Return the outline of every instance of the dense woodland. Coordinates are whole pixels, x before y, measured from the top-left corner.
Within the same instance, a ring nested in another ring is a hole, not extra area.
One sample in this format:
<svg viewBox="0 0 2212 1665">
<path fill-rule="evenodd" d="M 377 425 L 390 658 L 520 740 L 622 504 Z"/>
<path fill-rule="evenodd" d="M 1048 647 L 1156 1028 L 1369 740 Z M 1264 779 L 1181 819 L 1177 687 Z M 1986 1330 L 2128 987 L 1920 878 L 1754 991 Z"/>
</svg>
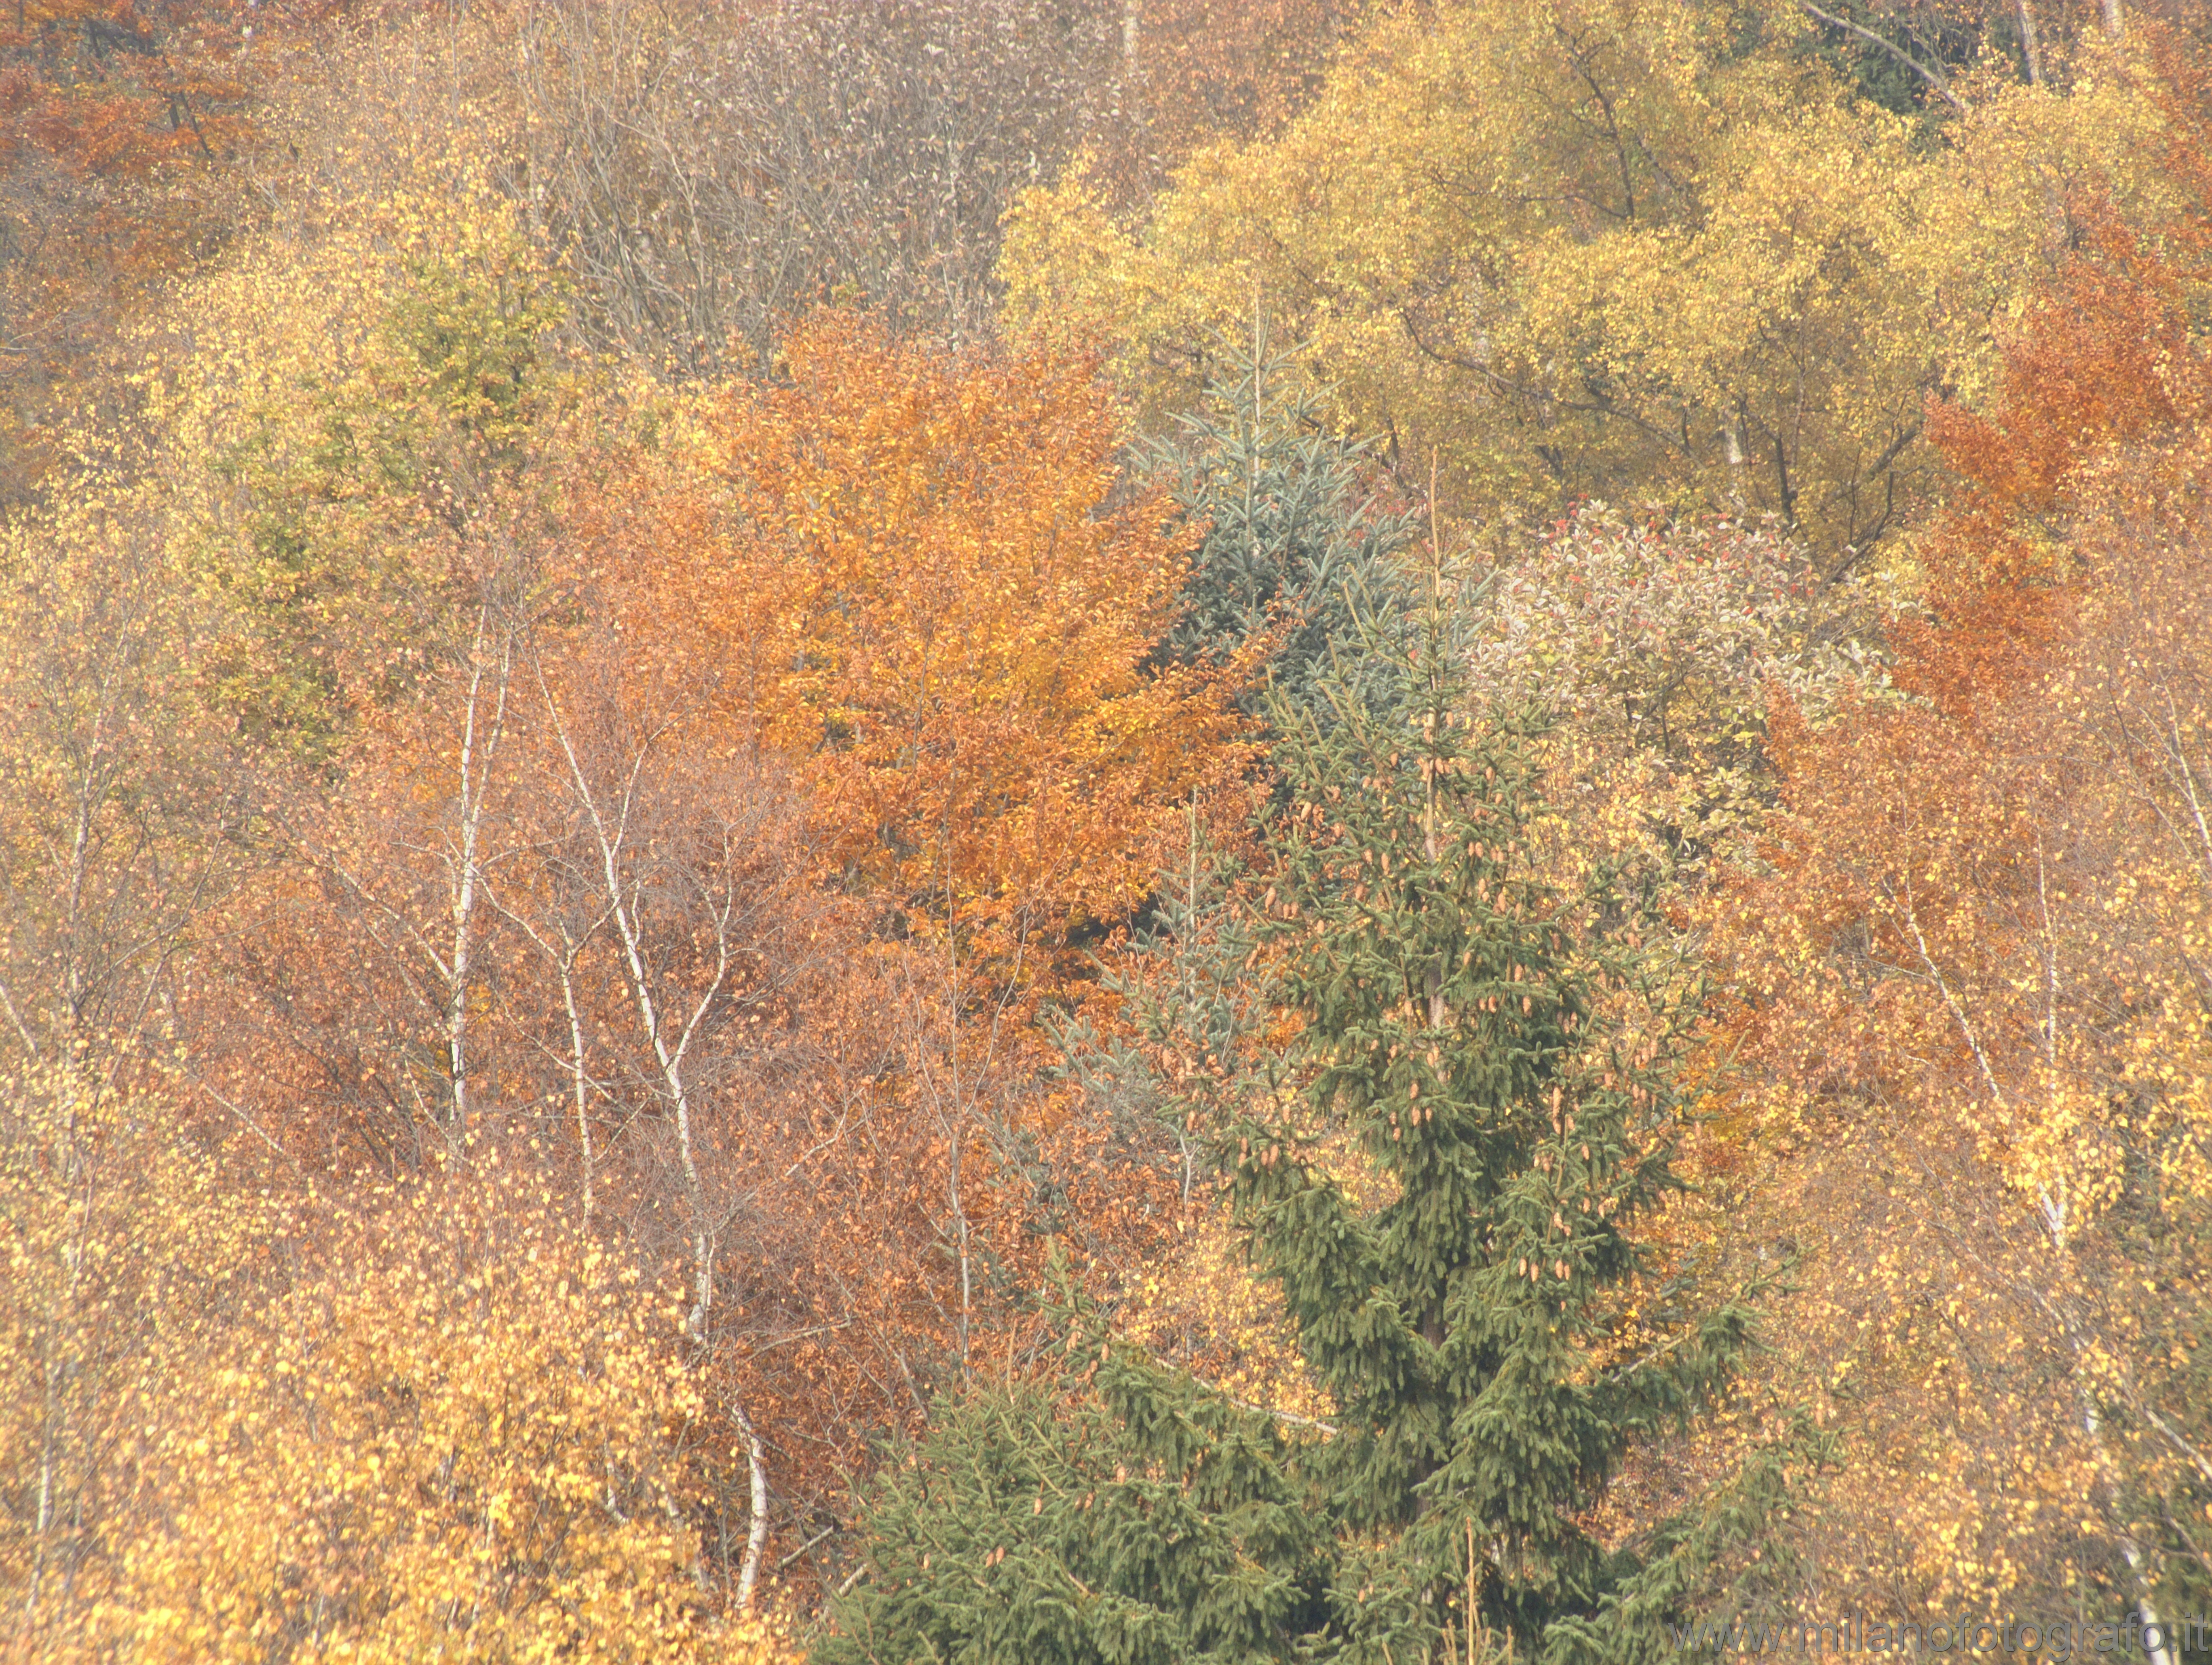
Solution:
<svg viewBox="0 0 2212 1665">
<path fill-rule="evenodd" d="M 1996 1653 L 2204 1658 L 2212 1601 L 2212 13 L 2187 0 L 23 0 L 0 34 L 0 1647 L 8 1661 L 1474 1662 L 1658 1660 L 1696 1623 L 1910 1625 L 2012 1624 Z"/>
</svg>

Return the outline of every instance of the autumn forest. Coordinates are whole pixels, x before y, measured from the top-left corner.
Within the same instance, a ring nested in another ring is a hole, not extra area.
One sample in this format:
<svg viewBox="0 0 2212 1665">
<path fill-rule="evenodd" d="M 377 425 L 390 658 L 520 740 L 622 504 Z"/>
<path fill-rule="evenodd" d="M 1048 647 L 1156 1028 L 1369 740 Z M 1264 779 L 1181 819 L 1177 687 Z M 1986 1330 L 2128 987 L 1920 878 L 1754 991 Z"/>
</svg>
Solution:
<svg viewBox="0 0 2212 1665">
<path fill-rule="evenodd" d="M 2184 1664 L 2212 1657 L 2212 14 L 2194 0 L 21 0 L 0 22 L 0 1661 L 685 1661 L 825 1665 L 1595 1665 L 1765 1651 Z"/>
</svg>

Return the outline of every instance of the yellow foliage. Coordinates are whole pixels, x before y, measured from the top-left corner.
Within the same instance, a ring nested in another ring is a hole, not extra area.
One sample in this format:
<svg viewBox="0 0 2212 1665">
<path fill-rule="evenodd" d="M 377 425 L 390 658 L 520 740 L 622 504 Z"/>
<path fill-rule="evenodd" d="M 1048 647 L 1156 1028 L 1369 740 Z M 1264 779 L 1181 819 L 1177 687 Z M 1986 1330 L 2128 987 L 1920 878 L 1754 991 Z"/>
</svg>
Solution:
<svg viewBox="0 0 2212 1665">
<path fill-rule="evenodd" d="M 1119 1317 L 1119 1331 L 1163 1357 L 1183 1364 L 1233 1399 L 1304 1420 L 1326 1420 L 1337 1408 L 1325 1388 L 1316 1382 L 1298 1348 L 1297 1331 L 1285 1312 L 1279 1288 L 1256 1274 L 1247 1257 L 1243 1240 L 1223 1209 L 1192 1210 L 1181 1238 L 1156 1268 L 1126 1293 Z"/>
<path fill-rule="evenodd" d="M 352 701 L 392 691 L 453 630 L 451 550 L 512 476 L 542 411 L 545 337 L 562 315 L 562 293 L 516 210 L 484 180 L 483 167 L 425 165 L 362 197 L 307 187 L 289 202 L 290 234 L 252 239 L 179 288 L 168 310 L 127 341 L 135 427 L 76 430 L 62 436 L 77 457 L 54 497 L 60 505 L 128 480 L 143 514 L 138 536 L 155 541 L 219 633 L 191 674 L 213 705 L 252 736 L 327 762 Z"/>
<path fill-rule="evenodd" d="M 1401 457 L 1439 457 L 1449 502 L 1474 517 L 1530 516 L 1584 495 L 1778 514 L 1832 561 L 1892 530 L 1924 487 L 1933 459 L 1919 439 L 1924 399 L 1939 386 L 1972 397 L 1990 375 L 1991 324 L 2064 245 L 2068 190 L 2089 183 L 2124 198 L 2155 192 L 2156 110 L 2118 68 L 2061 100 L 2028 90 L 1999 95 L 1936 146 L 1781 51 L 1735 54 L 1696 9 L 1641 0 L 1551 0 L 1534 8 L 1459 0 L 1385 16 L 1337 68 L 1320 100 L 1275 141 L 1199 152 L 1136 232 L 1119 228 L 1081 169 L 1017 203 L 1002 263 L 1012 324 L 1114 342 L 1119 372 L 1154 410 L 1187 405 L 1215 332 L 1264 309 L 1285 321 L 1350 429 L 1386 433 Z"/>
<path fill-rule="evenodd" d="M 677 1352 L 681 1314 L 534 1201 L 524 1182 L 481 1172 L 449 1183 L 378 1194 L 338 1211 L 329 1271 L 302 1281 L 233 1347 L 199 1396 L 199 1414 L 173 1425 L 151 1460 L 172 1505 L 167 1528 L 141 1537 L 126 1557 L 133 1645 L 148 1659 L 403 1660 L 691 1659 L 719 1653 L 692 1517 L 721 1453 L 699 1447 L 702 1393 Z"/>
<path fill-rule="evenodd" d="M 2203 489 L 2212 462 L 2201 438 L 2166 456 L 2142 446 L 2084 479 L 2081 509 L 2063 524 L 2075 568 L 2073 596 L 1998 585 L 1917 639 L 1899 675 L 1915 692 L 1979 679 L 1971 714 L 1936 698 L 1867 711 L 1789 744 L 1787 799 L 1769 822 L 1760 863 L 1735 875 L 1709 913 L 1719 1052 L 1737 1063 L 1734 1229 L 1803 1255 L 1798 1289 L 1776 1321 L 1773 1372 L 1847 1431 L 1850 1459 L 1833 1477 L 1813 1547 L 1840 1571 L 1837 1599 L 1899 1600 L 1940 1611 L 2063 1613 L 2084 1585 L 2173 1611 L 2202 1564 L 2179 1529 L 2203 1506 L 2205 1226 L 2212 1214 L 2212 1028 L 2200 970 L 2212 948 L 2212 846 L 2199 806 L 2212 718 Z"/>
<path fill-rule="evenodd" d="M 128 1601 L 115 1549 L 132 1523 L 147 1519 L 142 1476 L 168 1408 L 193 1393 L 228 1326 L 250 1310 L 260 1259 L 283 1216 L 264 1196 L 228 1191 L 215 1161 L 179 1130 L 168 1105 L 70 1067 L 32 1065 L 0 1084 L 0 1592 L 5 1592 L 0 1649 L 56 1659 L 115 1636 L 110 1614 Z"/>
<path fill-rule="evenodd" d="M 0 1473 L 8 1475 L 0 1564 L 13 1639 L 53 1658 L 119 1648 L 146 1662 L 781 1658 L 783 1645 L 765 1620 L 720 1621 L 700 1554 L 697 1520 L 733 1456 L 706 1440 L 701 1382 L 681 1353 L 678 1309 L 556 1214 L 525 1179 L 490 1164 L 285 1214 L 221 1173 L 158 1101 L 123 1098 L 65 1071 L 18 1079 L 1 1111 Z"/>
<path fill-rule="evenodd" d="M 216 633 L 165 531 L 159 492 L 101 469 L 86 469 L 52 507 L 0 530 L 0 1057 L 64 1059 L 146 1026 L 157 985 L 182 937 L 223 891 L 238 863 L 240 824 L 251 814 L 229 773 L 229 739 L 194 687 Z"/>
</svg>

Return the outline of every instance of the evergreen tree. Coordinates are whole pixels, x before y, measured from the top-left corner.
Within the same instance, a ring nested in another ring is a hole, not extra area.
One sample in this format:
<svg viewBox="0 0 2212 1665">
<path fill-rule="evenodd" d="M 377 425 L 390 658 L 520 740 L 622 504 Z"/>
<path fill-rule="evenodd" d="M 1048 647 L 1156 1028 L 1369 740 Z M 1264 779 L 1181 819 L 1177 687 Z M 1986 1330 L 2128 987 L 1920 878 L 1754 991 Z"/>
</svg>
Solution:
<svg viewBox="0 0 2212 1665">
<path fill-rule="evenodd" d="M 1189 893 L 1166 918 L 1192 934 L 1155 951 L 1206 960 L 1159 980 L 1171 997 L 1137 1014 L 1146 1042 L 1200 1064 L 1164 1073 L 1156 1112 L 1198 1127 L 1260 1270 L 1279 1284 L 1307 1361 L 1339 1408 L 1324 1438 L 1259 1415 L 1119 1343 L 1073 1345 L 1086 1371 L 1054 1405 L 1026 1390 L 961 1404 L 884 1483 L 866 1523 L 872 1583 L 838 1611 L 840 1660 L 1321 1659 L 1401 1663 L 1468 1650 L 1468 1630 L 1553 1661 L 1656 1656 L 1711 1564 L 1754 1536 L 1780 1494 L 1770 1462 L 1633 1553 L 1607 1554 L 1581 1524 L 1633 1444 L 1679 1422 L 1723 1387 L 1747 1335 L 1748 1309 L 1652 1279 L 1632 1233 L 1670 1187 L 1674 1107 L 1665 1082 L 1669 1018 L 1652 1000 L 1632 908 L 1613 896 L 1564 897 L 1532 877 L 1529 828 L 1538 784 L 1516 738 L 1471 712 L 1441 596 L 1422 608 L 1354 616 L 1367 653 L 1315 681 L 1313 701 L 1275 700 L 1284 789 L 1263 908 L 1240 927 Z M 1254 946 L 1304 1032 L 1291 1057 L 1254 1057 L 1252 1006 L 1224 974 Z"/>
<path fill-rule="evenodd" d="M 1231 1196 L 1259 1265 L 1281 1286 L 1309 1364 L 1337 1400 L 1340 1432 L 1304 1459 L 1346 1543 L 1333 1591 L 1346 1659 L 1418 1658 L 1474 1585 L 1476 1625 L 1536 1650 L 1576 1651 L 1599 1633 L 1557 1621 L 1607 1610 L 1617 1620 L 1601 1645 L 1614 1655 L 1660 1645 L 1658 1624 L 1637 1588 L 1679 1579 L 1681 1570 L 1607 1557 L 1579 1523 L 1634 1442 L 1680 1420 L 1723 1387 L 1746 1340 L 1749 1310 L 1729 1301 L 1696 1315 L 1687 1288 L 1632 1317 L 1631 1284 L 1644 1269 L 1632 1227 L 1671 1187 L 1674 1109 L 1665 1076 L 1671 1017 L 1655 1000 L 1630 903 L 1614 896 L 1564 897 L 1532 876 L 1528 832 L 1539 784 L 1513 733 L 1482 726 L 1468 698 L 1438 579 L 1427 606 L 1369 633 L 1378 688 L 1290 714 L 1279 754 L 1290 801 L 1276 831 L 1269 922 L 1312 1073 L 1304 1115 L 1286 1117 L 1263 1095 L 1224 1130 Z M 1330 1153 L 1330 1135 L 1347 1136 L 1365 1159 L 1362 1184 L 1349 1185 Z"/>
<path fill-rule="evenodd" d="M 1125 1347 L 1110 1344 L 1087 1350 L 1094 1366 L 1061 1397 L 1019 1383 L 945 1403 L 927 1439 L 898 1453 L 878 1480 L 866 1517 L 866 1580 L 834 1606 L 837 1628 L 811 1655 L 824 1665 L 903 1665 L 924 1660 L 987 1665 L 1251 1665 L 1294 1657 L 1298 1640 L 1326 1625 L 1325 1527 L 1306 1506 L 1290 1447 L 1270 1422 Z"/>
<path fill-rule="evenodd" d="M 1273 699 L 1310 710 L 1340 645 L 1356 639 L 1355 611 L 1385 612 L 1401 598 L 1402 581 L 1394 557 L 1406 546 L 1416 524 L 1411 513 L 1390 510 L 1360 482 L 1368 448 L 1328 433 L 1317 400 L 1292 360 L 1271 348 L 1263 324 L 1256 324 L 1249 344 L 1225 339 L 1221 367 L 1209 380 L 1201 409 L 1181 417 L 1177 438 L 1155 449 L 1152 462 L 1172 476 L 1172 497 L 1187 521 L 1206 527 L 1182 595 L 1186 608 L 1164 644 L 1170 655 L 1186 663 L 1226 659 L 1260 631 L 1282 633 L 1267 669 L 1272 688 L 1255 691 L 1248 703 L 1256 713 Z"/>
</svg>

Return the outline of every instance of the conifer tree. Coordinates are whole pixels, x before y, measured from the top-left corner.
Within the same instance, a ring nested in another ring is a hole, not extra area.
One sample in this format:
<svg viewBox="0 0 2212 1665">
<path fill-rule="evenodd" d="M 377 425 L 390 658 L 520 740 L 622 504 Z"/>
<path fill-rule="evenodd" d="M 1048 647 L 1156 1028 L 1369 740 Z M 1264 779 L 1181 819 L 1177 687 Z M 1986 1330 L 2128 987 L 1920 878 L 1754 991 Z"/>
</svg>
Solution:
<svg viewBox="0 0 2212 1665">
<path fill-rule="evenodd" d="M 1338 1407 L 1326 1431 L 1261 1415 L 1121 1343 L 1082 1339 L 1056 1414 L 1025 1392 L 963 1403 L 885 1481 L 866 1524 L 872 1583 L 842 1611 L 838 1659 L 1324 1659 L 1394 1663 L 1504 1645 L 1550 1660 L 1656 1658 L 1716 1560 L 1757 1533 L 1778 1496 L 1779 1464 L 1765 1462 L 1634 1552 L 1608 1553 L 1583 1525 L 1626 1453 L 1721 1392 L 1748 1336 L 1749 1307 L 1653 1276 L 1635 1228 L 1671 1188 L 1675 1108 L 1665 1079 L 1669 1023 L 1622 898 L 1564 896 L 1529 875 L 1537 782 L 1514 734 L 1474 714 L 1437 582 L 1428 605 L 1353 616 L 1365 654 L 1340 653 L 1310 705 L 1274 700 L 1285 798 L 1269 837 L 1273 865 L 1260 917 L 1156 952 L 1220 956 L 1255 943 L 1304 1033 L 1287 1057 L 1237 1057 L 1221 1038 L 1253 1029 L 1216 975 L 1163 978 L 1164 989 L 1211 989 L 1204 1013 L 1140 1012 L 1139 1028 L 1158 1046 L 1195 1049 L 1209 1066 L 1164 1075 L 1157 1112 L 1198 1126 L 1259 1271 L 1279 1285 L 1307 1363 Z M 1145 1652 L 1115 1603 L 1140 1590 L 1145 1622 L 1183 1651 Z M 1234 1624 L 1188 1593 L 1194 1566 L 1234 1593 Z M 1206 911 L 1194 893 L 1170 924 Z"/>
<path fill-rule="evenodd" d="M 1293 1114 L 1259 1096 L 1224 1130 L 1223 1153 L 1234 1205 L 1259 1267 L 1280 1285 L 1308 1362 L 1338 1402 L 1340 1432 L 1302 1456 L 1345 1544 L 1333 1591 L 1346 1658 L 1415 1658 L 1474 1590 L 1474 1623 L 1547 1652 L 1631 1652 L 1659 1641 L 1644 1588 L 1680 1579 L 1681 1570 L 1608 1557 L 1579 1523 L 1633 1442 L 1684 1417 L 1723 1387 L 1747 1336 L 1748 1308 L 1723 1300 L 1699 1315 L 1688 1288 L 1669 1291 L 1660 1323 L 1630 1315 L 1630 1286 L 1644 1271 L 1632 1227 L 1671 1189 L 1674 1109 L 1664 1072 L 1671 1018 L 1653 999 L 1632 905 L 1615 896 L 1565 897 L 1531 876 L 1528 820 L 1539 805 L 1536 778 L 1510 729 L 1484 727 L 1470 705 L 1437 573 L 1426 605 L 1367 627 L 1370 680 L 1358 699 L 1329 683 L 1323 707 L 1288 715 L 1279 756 L 1291 802 L 1276 830 L 1268 929 L 1284 954 L 1284 998 L 1303 1018 L 1310 1086 Z M 1356 1146 L 1364 1172 L 1345 1172 L 1337 1140 Z M 1559 1622 L 1603 1612 L 1612 1621 L 1596 1628 Z"/>
<path fill-rule="evenodd" d="M 1249 343 L 1228 336 L 1200 408 L 1179 418 L 1180 434 L 1156 449 L 1152 461 L 1171 477 L 1173 499 L 1187 522 L 1206 526 L 1182 596 L 1186 609 L 1164 645 L 1173 657 L 1186 663 L 1225 659 L 1255 634 L 1273 628 L 1283 633 L 1268 666 L 1272 694 L 1300 709 L 1312 705 L 1335 645 L 1352 639 L 1354 607 L 1380 609 L 1397 597 L 1401 583 L 1395 556 L 1412 536 L 1413 520 L 1361 488 L 1369 448 L 1328 433 L 1311 386 L 1291 360 L 1270 344 L 1263 322 L 1255 321 Z M 1271 696 L 1261 688 L 1249 701 L 1256 713 Z"/>
<path fill-rule="evenodd" d="M 1327 1633 L 1326 1524 L 1311 1511 L 1287 1443 L 1270 1421 L 1118 1344 L 1085 1347 L 1095 1367 L 1064 1397 L 1018 1383 L 945 1405 L 928 1438 L 885 1466 L 866 1517 L 866 1580 L 834 1607 L 837 1629 L 811 1656 L 821 1665 L 887 1665 L 943 1659 L 1003 1665 L 1246 1665 L 1296 1657 L 1302 1640 Z"/>
</svg>

